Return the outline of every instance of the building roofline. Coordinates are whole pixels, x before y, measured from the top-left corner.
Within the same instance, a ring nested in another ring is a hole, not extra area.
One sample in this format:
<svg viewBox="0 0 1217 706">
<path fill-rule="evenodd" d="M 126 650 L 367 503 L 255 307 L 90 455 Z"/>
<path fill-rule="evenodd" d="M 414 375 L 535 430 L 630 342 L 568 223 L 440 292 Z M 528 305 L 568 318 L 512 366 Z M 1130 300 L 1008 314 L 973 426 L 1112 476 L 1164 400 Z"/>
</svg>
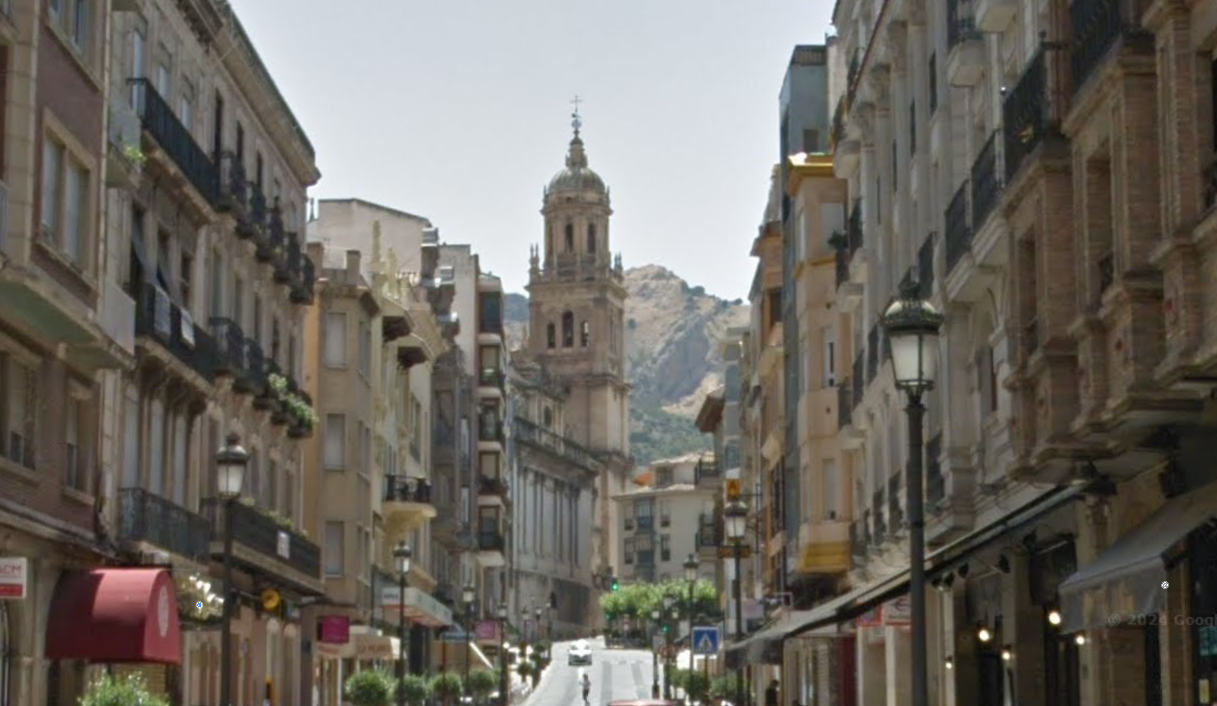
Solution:
<svg viewBox="0 0 1217 706">
<path fill-rule="evenodd" d="M 364 199 L 356 197 L 347 197 L 343 198 L 322 198 L 317 200 L 318 205 L 327 203 L 340 204 L 347 203 L 360 205 L 389 213 L 394 215 L 411 219 L 427 225 L 429 227 L 434 227 L 434 225 L 428 218 Z"/>
</svg>

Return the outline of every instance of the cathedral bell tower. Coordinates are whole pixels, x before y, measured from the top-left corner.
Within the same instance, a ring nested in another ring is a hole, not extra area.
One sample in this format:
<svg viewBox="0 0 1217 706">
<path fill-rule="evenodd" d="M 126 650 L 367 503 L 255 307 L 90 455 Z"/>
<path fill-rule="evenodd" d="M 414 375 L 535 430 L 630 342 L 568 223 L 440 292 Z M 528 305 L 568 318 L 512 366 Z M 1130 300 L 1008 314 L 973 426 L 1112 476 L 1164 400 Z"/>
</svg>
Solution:
<svg viewBox="0 0 1217 706">
<path fill-rule="evenodd" d="M 577 108 L 572 118 L 573 134 L 564 168 L 551 179 L 543 194 L 544 240 L 541 252 L 534 246 L 531 253 L 529 282 L 530 314 L 529 349 L 550 375 L 571 389 L 567 418 L 570 436 L 591 449 L 618 455 L 623 459 L 629 456 L 629 386 L 625 379 L 623 318 L 626 293 L 620 256 L 610 252 L 610 193 L 603 180 L 590 168 L 580 133 L 581 123 Z"/>
</svg>

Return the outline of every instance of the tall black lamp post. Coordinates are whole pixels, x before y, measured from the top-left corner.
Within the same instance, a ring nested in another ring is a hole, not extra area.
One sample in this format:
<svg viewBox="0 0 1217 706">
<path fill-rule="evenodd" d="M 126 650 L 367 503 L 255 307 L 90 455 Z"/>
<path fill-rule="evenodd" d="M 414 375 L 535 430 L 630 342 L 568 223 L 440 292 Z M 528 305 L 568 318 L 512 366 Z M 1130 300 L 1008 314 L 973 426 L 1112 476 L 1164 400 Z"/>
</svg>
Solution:
<svg viewBox="0 0 1217 706">
<path fill-rule="evenodd" d="M 239 435 L 230 432 L 226 439 L 226 444 L 216 453 L 217 483 L 217 493 L 223 504 L 224 529 L 223 542 L 223 602 L 221 648 L 221 705 L 230 706 L 232 702 L 232 622 L 235 602 L 234 594 L 232 558 L 233 536 L 233 503 L 241 494 L 246 467 L 249 459 L 249 453 L 239 444 Z"/>
<path fill-rule="evenodd" d="M 735 607 L 735 640 L 738 645 L 743 639 L 742 578 L 741 560 L 744 546 L 743 542 L 747 527 L 748 506 L 738 499 L 725 504 L 723 512 L 726 534 L 732 545 L 734 564 L 734 580 L 733 592 Z M 741 675 L 736 673 L 736 706 L 744 706 L 743 680 Z"/>
<path fill-rule="evenodd" d="M 689 648 L 688 671 L 689 678 L 688 682 L 689 688 L 686 688 L 686 700 L 692 703 L 692 691 L 694 667 L 694 653 L 695 647 L 693 643 L 694 607 L 696 581 L 698 580 L 699 563 L 694 554 L 690 553 L 683 565 L 685 579 L 688 584 L 688 600 L 686 612 L 689 623 Z"/>
<path fill-rule="evenodd" d="M 664 671 L 663 688 L 664 698 L 670 700 L 672 687 L 669 669 L 671 662 L 672 629 L 675 623 L 676 613 L 673 607 L 675 603 L 675 597 L 670 594 L 665 594 L 662 600 L 665 610 L 665 618 L 670 620 L 665 631 L 665 652 L 663 661 Z"/>
<path fill-rule="evenodd" d="M 467 692 L 469 688 L 469 677 L 471 657 L 471 633 L 474 628 L 474 615 L 475 587 L 471 584 L 466 584 L 462 590 L 462 598 L 465 608 L 465 641 L 466 647 L 464 659 L 464 687 Z"/>
<path fill-rule="evenodd" d="M 409 546 L 403 541 L 397 545 L 393 552 L 398 574 L 399 592 L 399 614 L 398 629 L 399 647 L 396 674 L 399 687 L 397 691 L 397 706 L 405 706 L 405 689 L 400 687 L 406 674 L 406 650 L 407 638 L 405 610 L 405 592 L 408 574 L 411 568 L 412 552 Z"/>
<path fill-rule="evenodd" d="M 938 365 L 938 334 L 944 318 L 933 306 L 919 296 L 919 283 L 910 280 L 901 285 L 899 297 L 888 307 L 881 322 L 889 341 L 895 384 L 908 396 L 909 454 L 906 483 L 910 549 L 910 563 L 912 706 L 928 706 L 928 684 L 926 642 L 927 634 L 925 593 L 923 479 L 923 421 L 925 410 L 922 400 L 923 393 L 933 388 Z"/>
<path fill-rule="evenodd" d="M 506 634 L 508 610 L 506 602 L 501 602 L 497 609 L 497 616 L 499 627 L 500 691 L 500 706 L 510 706 L 510 686 L 508 674 L 508 666 L 506 650 Z"/>
</svg>

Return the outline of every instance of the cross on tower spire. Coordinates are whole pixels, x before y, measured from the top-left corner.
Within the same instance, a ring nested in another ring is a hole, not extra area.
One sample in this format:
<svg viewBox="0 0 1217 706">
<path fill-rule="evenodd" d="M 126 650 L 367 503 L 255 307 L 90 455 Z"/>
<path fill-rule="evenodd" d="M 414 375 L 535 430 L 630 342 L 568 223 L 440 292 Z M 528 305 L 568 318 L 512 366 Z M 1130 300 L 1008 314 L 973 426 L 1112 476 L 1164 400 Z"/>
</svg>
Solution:
<svg viewBox="0 0 1217 706">
<path fill-rule="evenodd" d="M 574 110 L 572 114 L 572 125 L 575 138 L 578 138 L 582 123 L 579 111 L 579 105 L 582 101 L 577 94 L 571 102 L 574 106 Z"/>
</svg>

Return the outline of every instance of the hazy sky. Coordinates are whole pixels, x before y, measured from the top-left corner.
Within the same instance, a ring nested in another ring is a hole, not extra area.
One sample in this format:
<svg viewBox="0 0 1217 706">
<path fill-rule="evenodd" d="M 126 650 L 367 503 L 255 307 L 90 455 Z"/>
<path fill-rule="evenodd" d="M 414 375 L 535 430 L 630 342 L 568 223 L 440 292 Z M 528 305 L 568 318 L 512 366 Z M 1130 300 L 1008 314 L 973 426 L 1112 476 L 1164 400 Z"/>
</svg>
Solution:
<svg viewBox="0 0 1217 706">
<path fill-rule="evenodd" d="M 769 170 L 778 157 L 777 100 L 784 71 L 795 43 L 822 43 L 829 24 L 832 0 L 254 0 L 230 1 L 317 150 L 322 179 L 310 194 L 315 197 L 359 197 L 427 217 L 439 228 L 443 241 L 472 243 L 485 268 L 501 276 L 509 291 L 522 291 L 527 275 L 529 243 L 540 243 L 542 187 L 561 168 L 570 137 L 571 98 L 579 96 L 589 163 L 611 186 L 613 210 L 612 250 L 622 252 L 625 266 L 658 263 L 728 299 L 746 296 L 755 263 L 747 254 L 764 209 Z"/>
</svg>

